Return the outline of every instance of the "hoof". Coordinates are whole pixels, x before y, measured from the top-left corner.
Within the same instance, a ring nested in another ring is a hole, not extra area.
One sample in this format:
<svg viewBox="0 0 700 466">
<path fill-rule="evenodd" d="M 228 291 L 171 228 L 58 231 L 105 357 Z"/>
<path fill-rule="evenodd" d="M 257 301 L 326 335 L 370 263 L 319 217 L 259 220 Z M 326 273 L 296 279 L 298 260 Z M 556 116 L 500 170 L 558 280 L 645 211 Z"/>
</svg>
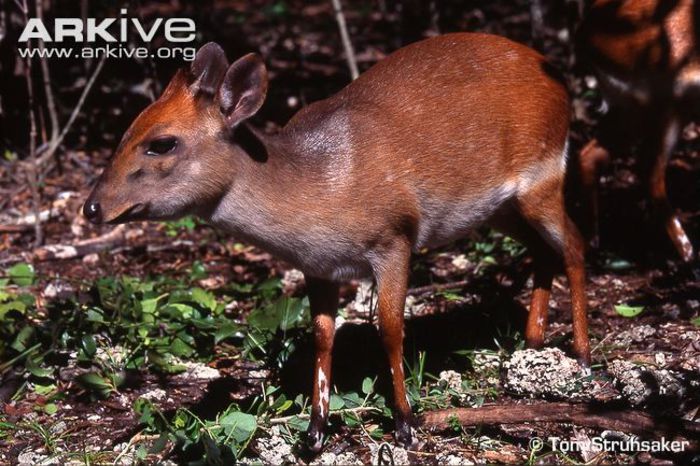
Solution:
<svg viewBox="0 0 700 466">
<path fill-rule="evenodd" d="M 316 454 L 322 450 L 324 441 L 324 436 L 322 430 L 311 427 L 307 432 L 306 437 L 306 446 L 309 452 Z"/>
<path fill-rule="evenodd" d="M 397 420 L 395 434 L 395 439 L 397 444 L 402 447 L 408 450 L 415 449 L 418 443 L 416 438 L 415 431 L 412 426 L 411 423 L 405 420 Z"/>
</svg>

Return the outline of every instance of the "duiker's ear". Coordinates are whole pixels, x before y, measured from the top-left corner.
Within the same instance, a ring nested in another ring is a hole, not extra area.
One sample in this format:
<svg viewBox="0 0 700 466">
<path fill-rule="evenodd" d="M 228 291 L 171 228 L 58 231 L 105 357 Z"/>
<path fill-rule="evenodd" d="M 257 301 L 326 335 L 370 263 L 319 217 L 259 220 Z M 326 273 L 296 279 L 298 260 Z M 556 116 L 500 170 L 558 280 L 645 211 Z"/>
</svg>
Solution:
<svg viewBox="0 0 700 466">
<path fill-rule="evenodd" d="M 219 88 L 229 65 L 223 50 L 219 45 L 213 42 L 209 42 L 199 49 L 190 67 L 190 72 L 194 80 L 190 86 L 190 88 L 194 94 L 203 93 L 212 96 L 214 96 Z"/>
<path fill-rule="evenodd" d="M 226 120 L 227 126 L 231 129 L 235 128 L 241 122 L 255 114 L 260 108 L 265 100 L 268 84 L 267 72 L 261 57 L 251 53 L 240 58 L 229 67 L 219 91 L 219 97 L 221 110 Z"/>
</svg>

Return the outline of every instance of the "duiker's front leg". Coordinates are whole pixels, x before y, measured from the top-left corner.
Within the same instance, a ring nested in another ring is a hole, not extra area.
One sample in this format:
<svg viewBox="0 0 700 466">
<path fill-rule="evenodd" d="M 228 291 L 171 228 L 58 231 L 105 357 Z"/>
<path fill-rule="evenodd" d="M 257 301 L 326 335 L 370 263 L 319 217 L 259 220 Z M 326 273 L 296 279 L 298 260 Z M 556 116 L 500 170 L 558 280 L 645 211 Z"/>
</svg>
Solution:
<svg viewBox="0 0 700 466">
<path fill-rule="evenodd" d="M 403 315 L 409 271 L 410 253 L 410 246 L 406 244 L 401 244 L 383 258 L 383 262 L 375 267 L 375 276 L 378 286 L 378 314 L 379 328 L 383 344 L 387 355 L 393 382 L 394 404 L 394 413 L 396 425 L 395 435 L 397 442 L 405 446 L 412 446 L 414 442 L 412 423 L 412 413 L 405 387 L 403 364 L 403 331 L 404 319 Z"/>
<path fill-rule="evenodd" d="M 315 347 L 315 362 L 314 379 L 312 393 L 312 405 L 311 418 L 308 431 L 308 446 L 314 453 L 321 450 L 324 438 L 324 432 L 327 422 L 329 411 L 332 351 L 335 329 L 335 319 L 339 302 L 339 284 L 306 276 L 306 281 L 313 324 Z"/>
</svg>

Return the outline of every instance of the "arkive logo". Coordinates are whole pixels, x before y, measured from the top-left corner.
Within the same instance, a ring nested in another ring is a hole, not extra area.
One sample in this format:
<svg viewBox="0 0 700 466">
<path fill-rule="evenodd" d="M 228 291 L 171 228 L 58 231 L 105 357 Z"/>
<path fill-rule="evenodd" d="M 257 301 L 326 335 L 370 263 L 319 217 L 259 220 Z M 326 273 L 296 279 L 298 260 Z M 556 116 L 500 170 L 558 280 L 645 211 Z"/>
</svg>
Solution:
<svg viewBox="0 0 700 466">
<path fill-rule="evenodd" d="M 79 18 L 54 18 L 54 32 L 53 37 L 40 18 L 30 18 L 20 36 L 18 42 L 26 42 L 32 39 L 41 39 L 45 42 L 63 42 L 67 39 L 71 39 L 76 42 L 95 42 L 99 39 L 105 42 L 112 43 L 119 42 L 126 43 L 132 38 L 131 34 L 135 33 L 143 42 L 151 42 L 161 28 L 166 39 L 171 42 L 181 43 L 194 41 L 196 34 L 196 27 L 194 21 L 188 18 L 157 18 L 150 27 L 143 25 L 140 19 L 126 17 L 127 9 L 121 9 L 122 18 L 88 18 L 84 21 Z"/>
</svg>

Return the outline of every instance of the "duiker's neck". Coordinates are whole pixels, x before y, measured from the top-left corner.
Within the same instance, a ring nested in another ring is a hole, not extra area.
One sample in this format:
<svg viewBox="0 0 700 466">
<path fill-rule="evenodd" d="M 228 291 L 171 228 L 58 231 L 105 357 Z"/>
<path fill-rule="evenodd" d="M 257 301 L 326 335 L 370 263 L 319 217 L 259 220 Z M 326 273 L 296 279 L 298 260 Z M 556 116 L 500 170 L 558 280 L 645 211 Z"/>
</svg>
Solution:
<svg viewBox="0 0 700 466">
<path fill-rule="evenodd" d="M 303 218 L 307 217 L 317 194 L 325 190 L 318 182 L 323 179 L 321 172 L 325 163 L 310 163 L 309 154 L 304 154 L 304 140 L 284 132 L 266 136 L 258 130 L 244 128 L 236 134 L 236 147 L 232 149 L 231 178 L 230 186 L 207 220 L 236 237 L 286 258 L 291 238 L 296 238 L 303 230 Z"/>
</svg>

